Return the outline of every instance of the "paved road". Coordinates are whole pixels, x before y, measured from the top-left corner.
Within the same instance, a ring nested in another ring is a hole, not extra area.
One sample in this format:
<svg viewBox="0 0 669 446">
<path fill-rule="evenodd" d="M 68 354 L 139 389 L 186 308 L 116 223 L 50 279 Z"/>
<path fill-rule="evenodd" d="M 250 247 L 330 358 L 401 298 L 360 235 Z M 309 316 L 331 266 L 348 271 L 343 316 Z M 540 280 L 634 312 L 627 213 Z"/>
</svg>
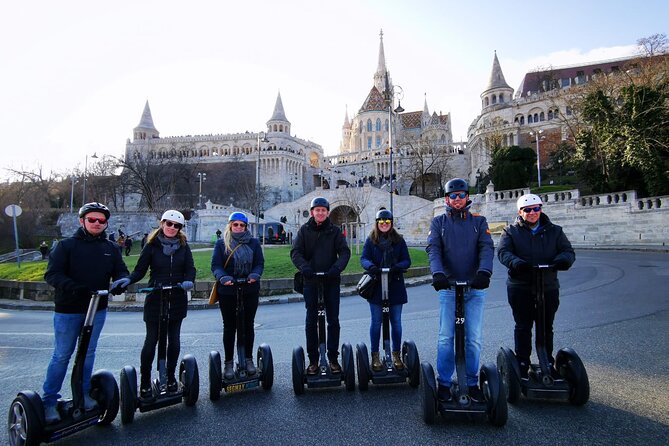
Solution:
<svg viewBox="0 0 669 446">
<path fill-rule="evenodd" d="M 591 400 L 582 409 L 565 404 L 522 400 L 518 406 L 510 406 L 508 424 L 500 429 L 486 423 L 442 420 L 430 427 L 422 423 L 419 392 L 406 385 L 379 387 L 371 385 L 368 392 L 348 392 L 344 389 L 308 390 L 298 398 L 292 392 L 290 359 L 293 346 L 304 345 L 303 323 L 304 311 L 302 303 L 260 306 L 256 341 L 270 343 L 274 357 L 275 383 L 270 393 L 262 390 L 224 396 L 215 404 L 208 400 L 207 355 L 213 349 L 222 350 L 220 314 L 215 310 L 192 311 L 184 323 L 182 335 L 182 352 L 195 354 L 201 370 L 200 400 L 195 408 L 176 406 L 136 415 L 134 425 L 122 426 L 118 417 L 111 427 L 90 429 L 56 443 L 64 445 L 87 444 L 110 445 L 213 443 L 251 444 L 262 440 L 266 444 L 444 444 L 549 444 L 554 445 L 667 444 L 669 425 L 669 255 L 660 253 L 579 251 L 574 269 L 561 275 L 562 289 L 561 303 L 556 322 L 556 347 L 574 347 L 586 364 L 591 384 Z M 51 316 L 50 312 L 1 310 L 0 315 L 0 400 L 5 411 L 18 390 L 25 388 L 39 390 L 51 351 Z M 125 363 L 137 366 L 144 333 L 140 313 L 110 313 L 99 344 L 96 368 L 108 368 L 117 374 Z M 436 355 L 437 303 L 434 291 L 428 285 L 409 289 L 410 303 L 405 306 L 403 320 L 405 338 L 415 339 L 421 358 L 434 363 Z M 505 297 L 504 268 L 497 264 L 486 306 L 482 361 L 493 361 L 500 345 L 512 346 L 512 316 Z M 361 298 L 343 298 L 341 310 L 342 342 L 368 342 L 368 307 Z M 0 434 L 0 444 L 7 444 L 5 427 Z"/>
</svg>

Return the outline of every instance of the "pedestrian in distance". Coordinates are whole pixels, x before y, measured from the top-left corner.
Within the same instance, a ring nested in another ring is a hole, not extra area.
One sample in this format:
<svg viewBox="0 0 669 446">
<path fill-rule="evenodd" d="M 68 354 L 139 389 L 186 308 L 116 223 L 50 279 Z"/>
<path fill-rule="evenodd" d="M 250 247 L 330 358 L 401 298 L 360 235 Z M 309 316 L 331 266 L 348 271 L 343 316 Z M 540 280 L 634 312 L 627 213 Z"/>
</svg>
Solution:
<svg viewBox="0 0 669 446">
<path fill-rule="evenodd" d="M 499 241 L 498 258 L 501 263 L 508 268 L 507 289 L 508 301 L 512 309 L 515 325 L 514 331 L 515 351 L 520 369 L 521 378 L 527 378 L 532 350 L 532 328 L 536 318 L 535 303 L 535 293 L 533 289 L 533 267 L 539 265 L 553 265 L 555 269 L 547 270 L 544 274 L 545 336 L 544 341 L 551 372 L 555 378 L 560 376 L 554 369 L 555 359 L 553 355 L 553 321 L 559 305 L 559 283 L 556 271 L 567 271 L 575 261 L 575 253 L 570 242 L 560 226 L 553 224 L 549 218 L 543 211 L 543 203 L 540 197 L 534 194 L 527 194 L 520 197 L 517 201 L 518 214 L 514 223 L 504 230 Z"/>
<path fill-rule="evenodd" d="M 339 315 L 340 297 L 340 276 L 346 267 L 351 255 L 350 250 L 340 228 L 332 223 L 329 217 L 330 205 L 327 199 L 315 196 L 310 205 L 310 219 L 300 227 L 294 239 L 291 251 L 291 260 L 304 277 L 304 285 L 303 292 L 306 311 L 305 329 L 309 362 L 307 373 L 313 375 L 319 371 L 318 333 L 317 329 L 318 281 L 315 272 L 327 272 L 324 296 L 327 325 L 327 355 L 332 373 L 341 373 L 341 367 L 338 361 L 339 352 L 338 348 L 340 333 Z"/>
<path fill-rule="evenodd" d="M 47 241 L 42 241 L 39 246 L 39 250 L 42 257 L 42 261 L 46 259 L 49 252 L 49 248 L 46 242 Z"/>
<path fill-rule="evenodd" d="M 129 256 L 132 249 L 132 245 L 133 243 L 132 238 L 128 236 L 125 240 L 124 243 L 125 252 L 125 256 Z"/>
<path fill-rule="evenodd" d="M 486 400 L 478 384 L 478 377 L 482 336 L 483 312 L 486 294 L 493 268 L 494 246 L 485 217 L 470 212 L 469 187 L 467 182 L 459 177 L 446 182 L 446 212 L 432 219 L 426 248 L 433 278 L 432 285 L 439 294 L 440 306 L 440 318 L 437 350 L 438 398 L 443 401 L 450 401 L 455 365 L 454 335 L 455 331 L 455 291 L 451 286 L 452 281 L 467 281 L 469 285 L 464 294 L 465 314 L 464 328 L 466 337 L 465 356 L 468 394 L 474 401 L 481 402 Z"/>
<path fill-rule="evenodd" d="M 128 271 L 119 251 L 107 238 L 105 230 L 110 216 L 110 210 L 102 203 L 92 202 L 83 205 L 78 212 L 80 227 L 72 236 L 59 242 L 51 253 L 44 278 L 47 283 L 55 288 L 54 337 L 54 350 L 47 371 L 42 394 L 46 423 L 55 423 L 61 419 L 56 406 L 71 356 L 74 351 L 85 319 L 92 293 L 98 290 L 108 290 L 112 279 L 116 280 L 128 276 Z M 84 404 L 87 411 L 93 409 L 97 403 L 89 394 L 91 386 L 90 381 L 94 364 L 97 343 L 107 315 L 108 298 L 102 295 L 94 318 L 92 331 L 84 365 L 83 382 Z M 121 291 L 112 285 L 111 290 L 114 295 Z"/>
<path fill-rule="evenodd" d="M 182 230 L 185 224 L 185 218 L 181 212 L 174 210 L 167 210 L 162 215 L 159 227 L 148 235 L 146 244 L 142 250 L 135 268 L 128 278 L 123 278 L 114 282 L 114 286 L 124 289 L 142 279 L 149 270 L 149 287 L 172 286 L 179 285 L 181 289 L 172 289 L 169 295 L 169 323 L 167 329 L 167 387 L 169 392 L 177 392 L 178 385 L 175 375 L 176 367 L 180 352 L 180 331 L 183 320 L 187 315 L 187 291 L 193 290 L 196 273 L 192 253 L 185 234 Z M 147 330 L 141 353 L 140 377 L 140 398 L 148 398 L 152 397 L 151 382 L 151 371 L 159 336 L 161 291 L 153 291 L 147 295 L 144 305 L 143 318 Z"/>
<path fill-rule="evenodd" d="M 253 358 L 253 346 L 255 337 L 254 322 L 259 302 L 260 279 L 264 270 L 264 257 L 261 245 L 257 238 L 253 238 L 248 228 L 248 218 L 243 212 L 233 212 L 228 219 L 228 223 L 223 233 L 223 238 L 218 240 L 215 244 L 211 262 L 211 270 L 216 280 L 218 300 L 223 322 L 223 340 L 225 357 L 223 374 L 225 379 L 234 379 L 234 362 L 235 340 L 237 328 L 237 317 L 236 280 L 245 278 L 246 284 L 242 289 L 244 301 L 244 317 L 246 365 L 247 373 L 253 375 L 257 372 Z"/>
<path fill-rule="evenodd" d="M 411 261 L 407 245 L 403 238 L 396 230 L 393 223 L 393 215 L 389 210 L 383 209 L 376 213 L 375 225 L 365 242 L 360 261 L 361 265 L 369 274 L 375 275 L 379 280 L 382 268 L 389 268 L 388 288 L 389 312 L 389 319 L 391 327 L 392 351 L 393 365 L 398 369 L 404 368 L 400 352 L 402 341 L 402 328 L 401 317 L 403 305 L 407 302 L 407 294 L 403 274 L 411 265 Z M 372 297 L 368 300 L 371 314 L 370 337 L 372 361 L 372 370 L 380 371 L 384 368 L 380 358 L 379 348 L 380 334 L 382 322 L 382 309 L 381 282 L 377 279 Z"/>
</svg>

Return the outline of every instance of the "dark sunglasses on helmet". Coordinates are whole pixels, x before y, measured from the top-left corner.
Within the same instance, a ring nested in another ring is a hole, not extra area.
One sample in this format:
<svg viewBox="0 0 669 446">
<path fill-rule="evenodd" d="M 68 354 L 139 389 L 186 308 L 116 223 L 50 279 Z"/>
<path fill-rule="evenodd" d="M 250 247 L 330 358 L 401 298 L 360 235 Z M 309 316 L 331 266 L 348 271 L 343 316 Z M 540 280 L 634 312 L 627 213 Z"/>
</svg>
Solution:
<svg viewBox="0 0 669 446">
<path fill-rule="evenodd" d="M 85 219 L 87 222 L 92 224 L 97 222 L 101 224 L 105 224 L 107 221 L 107 219 L 105 218 L 99 218 L 89 217 L 85 217 Z"/>
<path fill-rule="evenodd" d="M 522 209 L 522 212 L 525 213 L 529 213 L 533 212 L 537 213 L 541 211 L 543 207 L 539 206 L 534 206 L 536 207 L 527 207 Z"/>
<path fill-rule="evenodd" d="M 168 220 L 167 221 L 166 219 L 165 224 L 167 227 L 173 227 L 178 230 L 180 230 L 183 226 L 183 225 L 179 223 L 175 223 Z"/>
<path fill-rule="evenodd" d="M 454 199 L 458 198 L 462 199 L 466 198 L 467 194 L 466 192 L 462 192 L 458 193 L 452 193 L 447 196 L 451 199 Z"/>
</svg>

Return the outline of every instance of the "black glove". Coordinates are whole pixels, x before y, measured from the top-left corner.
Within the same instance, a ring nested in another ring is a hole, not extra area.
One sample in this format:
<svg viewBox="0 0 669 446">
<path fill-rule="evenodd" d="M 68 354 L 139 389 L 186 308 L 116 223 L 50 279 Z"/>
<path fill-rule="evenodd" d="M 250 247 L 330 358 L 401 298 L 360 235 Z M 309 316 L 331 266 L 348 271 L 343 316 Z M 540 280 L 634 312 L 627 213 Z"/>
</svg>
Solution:
<svg viewBox="0 0 669 446">
<path fill-rule="evenodd" d="M 532 266 L 527 262 L 523 260 L 517 260 L 512 266 L 512 267 L 515 271 L 519 273 L 523 273 L 532 271 Z"/>
<path fill-rule="evenodd" d="M 470 287 L 474 289 L 485 289 L 489 287 L 490 283 L 490 276 L 487 272 L 479 271 L 471 282 Z"/>
<path fill-rule="evenodd" d="M 315 274 L 313 270 L 310 266 L 304 266 L 301 271 L 304 278 L 309 279 L 313 278 Z"/>
<path fill-rule="evenodd" d="M 369 267 L 367 271 L 370 275 L 379 275 L 381 272 L 380 268 L 375 265 L 373 265 Z"/>
<path fill-rule="evenodd" d="M 332 266 L 329 270 L 327 274 L 328 277 L 334 279 L 335 279 L 339 278 L 341 273 L 340 271 L 336 266 Z"/>
<path fill-rule="evenodd" d="M 450 289 L 450 285 L 448 280 L 444 273 L 437 273 L 433 275 L 432 284 L 432 285 L 436 291 L 448 289 Z"/>
<path fill-rule="evenodd" d="M 561 271 L 565 271 L 569 269 L 571 265 L 570 264 L 566 259 L 562 258 L 556 258 L 552 260 L 554 261 L 553 262 L 556 270 Z"/>
<path fill-rule="evenodd" d="M 396 265 L 392 265 L 390 268 L 390 273 L 395 273 L 395 274 L 404 272 L 404 269 L 399 267 Z"/>
</svg>

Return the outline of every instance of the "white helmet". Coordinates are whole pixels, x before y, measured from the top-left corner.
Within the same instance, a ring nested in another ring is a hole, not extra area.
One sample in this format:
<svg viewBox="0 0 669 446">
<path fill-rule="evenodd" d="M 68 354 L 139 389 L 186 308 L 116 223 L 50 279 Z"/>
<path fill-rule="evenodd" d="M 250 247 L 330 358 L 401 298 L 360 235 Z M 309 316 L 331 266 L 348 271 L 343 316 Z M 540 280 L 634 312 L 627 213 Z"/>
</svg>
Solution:
<svg viewBox="0 0 669 446">
<path fill-rule="evenodd" d="M 519 210 L 523 208 L 528 206 L 539 205 L 544 205 L 541 199 L 538 195 L 532 194 L 525 194 L 520 197 L 517 201 L 517 209 Z"/>
<path fill-rule="evenodd" d="M 185 219 L 182 213 L 176 210 L 168 210 L 163 213 L 163 214 L 160 221 L 169 220 L 176 223 L 180 223 L 182 226 L 185 225 Z"/>
</svg>

